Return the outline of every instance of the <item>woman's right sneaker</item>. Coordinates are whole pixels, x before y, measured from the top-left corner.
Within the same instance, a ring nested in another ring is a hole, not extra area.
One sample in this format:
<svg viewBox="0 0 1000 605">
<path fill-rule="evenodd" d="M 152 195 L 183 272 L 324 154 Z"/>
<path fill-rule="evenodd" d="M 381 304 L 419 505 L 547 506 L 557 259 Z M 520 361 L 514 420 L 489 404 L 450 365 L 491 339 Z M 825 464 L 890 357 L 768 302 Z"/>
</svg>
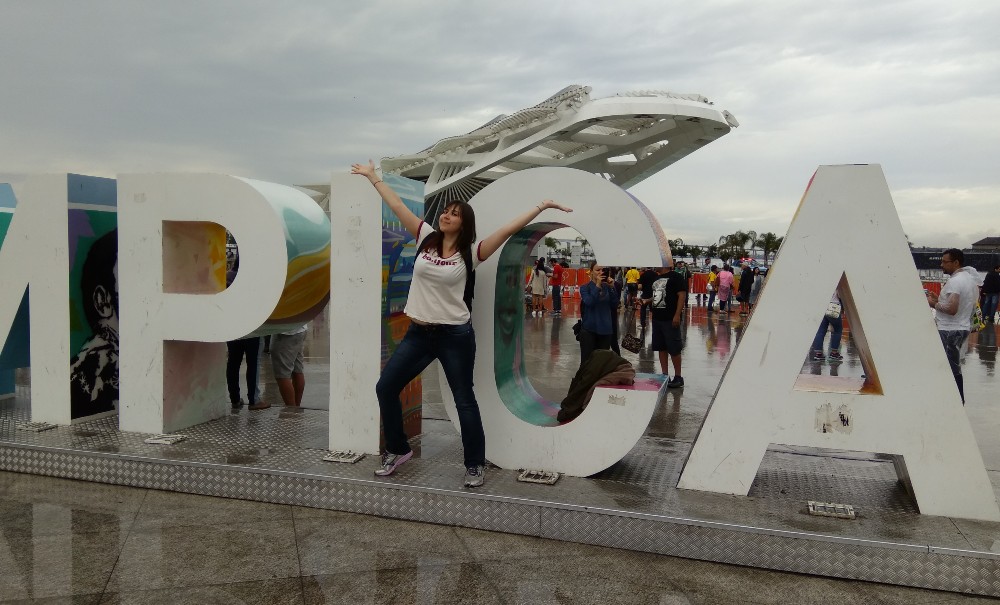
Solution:
<svg viewBox="0 0 1000 605">
<path fill-rule="evenodd" d="M 829 354 L 829 358 L 832 360 L 843 360 L 843 356 L 836 350 L 831 350 Z"/>
<path fill-rule="evenodd" d="M 813 351 L 810 357 L 812 361 L 823 361 L 825 358 L 824 352 L 820 351 Z"/>
<path fill-rule="evenodd" d="M 411 458 L 413 454 L 412 450 L 405 454 L 399 455 L 388 452 L 383 453 L 381 457 L 381 467 L 373 472 L 377 476 L 388 476 L 394 473 L 397 468 Z"/>
<path fill-rule="evenodd" d="M 470 467 L 467 468 L 464 481 L 464 487 L 470 488 L 475 487 L 479 487 L 484 484 L 485 466 L 481 465 Z"/>
</svg>

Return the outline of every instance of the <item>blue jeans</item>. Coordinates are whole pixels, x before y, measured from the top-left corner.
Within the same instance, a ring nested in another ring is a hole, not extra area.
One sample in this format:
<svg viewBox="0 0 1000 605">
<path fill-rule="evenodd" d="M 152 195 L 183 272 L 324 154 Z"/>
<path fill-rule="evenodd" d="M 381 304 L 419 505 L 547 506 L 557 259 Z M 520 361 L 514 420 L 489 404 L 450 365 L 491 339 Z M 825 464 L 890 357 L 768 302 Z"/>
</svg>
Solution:
<svg viewBox="0 0 1000 605">
<path fill-rule="evenodd" d="M 996 293 L 983 293 L 983 299 L 982 310 L 985 321 L 992 323 L 995 312 L 996 313 L 998 306 L 998 302 L 1000 302 L 1000 294 Z"/>
<path fill-rule="evenodd" d="M 561 312 L 562 305 L 561 298 L 561 285 L 551 285 L 552 303 L 552 308 L 553 312 Z"/>
<path fill-rule="evenodd" d="M 823 351 L 823 343 L 829 326 L 833 326 L 833 334 L 831 338 L 830 347 L 831 351 L 839 351 L 841 344 L 843 329 L 843 323 L 842 316 L 835 319 L 824 316 L 813 342 L 812 347 L 812 351 Z"/>
<path fill-rule="evenodd" d="M 963 378 L 961 368 L 961 350 L 969 336 L 970 332 L 962 330 L 952 331 L 939 330 L 939 335 L 941 339 L 948 361 L 959 391 L 961 400 L 963 405 L 965 404 Z"/>
<path fill-rule="evenodd" d="M 412 322 L 405 336 L 383 369 L 376 387 L 387 451 L 394 454 L 407 454 L 411 449 L 403 429 L 402 406 L 399 396 L 402 390 L 436 358 L 440 361 L 455 400 L 460 426 L 466 467 L 485 465 L 485 437 L 480 412 L 473 389 L 473 373 L 476 349 L 475 334 L 471 323 L 456 325 L 420 325 Z"/>
</svg>

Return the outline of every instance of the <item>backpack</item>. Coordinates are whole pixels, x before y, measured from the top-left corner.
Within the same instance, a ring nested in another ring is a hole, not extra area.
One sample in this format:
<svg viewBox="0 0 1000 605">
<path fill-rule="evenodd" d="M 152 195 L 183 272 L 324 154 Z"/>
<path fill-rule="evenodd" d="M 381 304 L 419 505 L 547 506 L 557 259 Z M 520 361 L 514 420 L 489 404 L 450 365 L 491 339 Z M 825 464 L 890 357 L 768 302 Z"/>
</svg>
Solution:
<svg viewBox="0 0 1000 605">
<path fill-rule="evenodd" d="M 668 278 L 660 278 L 653 283 L 652 287 L 653 291 L 652 302 L 652 307 L 656 309 L 667 309 L 667 290 Z"/>
<path fill-rule="evenodd" d="M 466 270 L 466 280 L 463 299 L 470 313 L 472 309 L 472 301 L 474 297 L 475 277 L 475 272 L 472 268 L 472 257 L 471 248 L 460 250 Z"/>
</svg>

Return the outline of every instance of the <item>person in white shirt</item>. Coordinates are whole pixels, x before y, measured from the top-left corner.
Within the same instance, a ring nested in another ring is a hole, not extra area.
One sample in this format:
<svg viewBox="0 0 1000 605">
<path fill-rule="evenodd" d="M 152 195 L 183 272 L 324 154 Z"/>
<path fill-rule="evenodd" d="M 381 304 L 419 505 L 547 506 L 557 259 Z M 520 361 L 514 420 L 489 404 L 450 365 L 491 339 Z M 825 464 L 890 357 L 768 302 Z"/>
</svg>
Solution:
<svg viewBox="0 0 1000 605">
<path fill-rule="evenodd" d="M 372 160 L 367 164 L 353 164 L 350 172 L 366 177 L 408 232 L 416 238 L 418 252 L 415 260 L 410 290 L 404 312 L 411 320 L 410 328 L 383 369 L 376 387 L 385 438 L 385 449 L 375 476 L 389 476 L 413 455 L 403 429 L 402 406 L 399 396 L 403 389 L 435 359 L 439 360 L 453 394 L 459 419 L 464 452 L 465 474 L 464 487 L 483 486 L 486 463 L 485 438 L 480 413 L 473 389 L 473 374 L 476 346 L 471 317 L 471 298 L 466 295 L 469 274 L 494 253 L 512 236 L 548 208 L 569 212 L 573 211 L 550 200 L 544 200 L 482 240 L 476 240 L 475 217 L 472 207 L 467 202 L 455 201 L 447 204 L 439 218 L 437 231 L 407 208 L 398 195 L 377 176 Z"/>
<path fill-rule="evenodd" d="M 927 292 L 927 300 L 930 307 L 934 309 L 935 321 L 963 403 L 965 403 L 964 397 L 963 378 L 961 370 L 961 351 L 970 334 L 972 314 L 979 296 L 978 287 L 981 280 L 975 268 L 964 265 L 964 253 L 958 249 L 949 249 L 942 255 L 941 266 L 943 272 L 950 277 L 941 290 L 940 296 L 932 292 Z"/>
</svg>

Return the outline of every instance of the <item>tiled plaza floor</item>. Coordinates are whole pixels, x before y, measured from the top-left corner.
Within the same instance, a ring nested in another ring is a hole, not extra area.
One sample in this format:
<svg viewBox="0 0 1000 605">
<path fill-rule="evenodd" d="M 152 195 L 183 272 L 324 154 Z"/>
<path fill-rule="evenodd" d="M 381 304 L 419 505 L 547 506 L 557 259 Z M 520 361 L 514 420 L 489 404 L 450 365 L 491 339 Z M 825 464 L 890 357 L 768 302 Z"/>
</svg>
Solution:
<svg viewBox="0 0 1000 605">
<path fill-rule="evenodd" d="M 290 506 L 233 500 L 0 472 L 0 602 L 60 603 L 648 603 L 652 604 L 721 603 L 972 603 L 986 600 L 953 594 L 780 573 L 520 536 Z M 684 371 L 687 387 L 669 397 L 655 415 L 646 434 L 688 443 L 694 438 L 727 363 L 745 327 L 746 318 L 708 313 L 694 301 L 687 314 Z M 994 485 L 1000 484 L 1000 382 L 995 373 L 998 330 L 994 326 L 971 340 L 965 363 L 967 411 Z M 578 348 L 571 331 L 578 309 L 570 303 L 563 318 L 525 318 L 526 362 L 536 390 L 550 398 L 561 399 L 578 364 Z M 306 407 L 327 408 L 329 387 L 329 337 L 323 319 L 313 323 L 308 348 Z M 803 363 L 803 373 L 859 378 L 864 370 L 850 341 L 843 365 Z M 427 372 L 424 383 L 424 414 L 428 423 L 445 424 L 436 372 Z M 648 347 L 636 355 L 626 353 L 640 372 L 658 372 Z M 265 382 L 265 399 L 278 403 L 273 381 Z M 997 544 L 983 544 L 979 548 L 995 551 Z"/>
</svg>

